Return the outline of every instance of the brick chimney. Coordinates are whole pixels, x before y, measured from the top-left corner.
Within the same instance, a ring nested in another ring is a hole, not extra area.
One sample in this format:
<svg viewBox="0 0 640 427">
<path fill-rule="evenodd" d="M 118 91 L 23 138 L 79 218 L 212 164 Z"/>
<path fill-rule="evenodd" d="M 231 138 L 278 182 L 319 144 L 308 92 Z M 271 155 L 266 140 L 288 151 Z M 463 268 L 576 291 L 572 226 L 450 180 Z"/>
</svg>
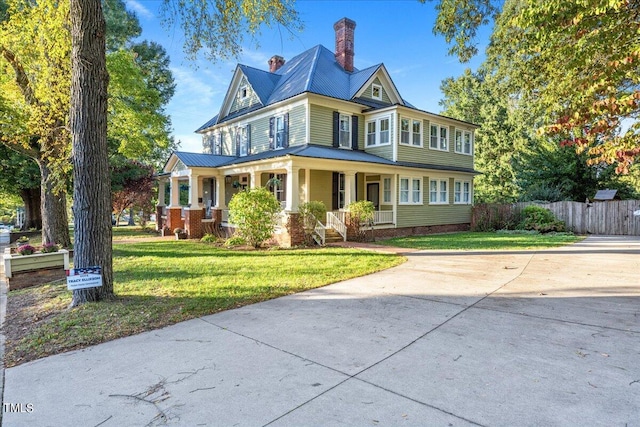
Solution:
<svg viewBox="0 0 640 427">
<path fill-rule="evenodd" d="M 280 68 L 285 64 L 285 60 L 282 56 L 275 55 L 269 59 L 268 63 L 269 67 L 269 71 L 272 73 L 276 71 Z"/>
<path fill-rule="evenodd" d="M 338 63 L 348 72 L 353 72 L 354 68 L 354 34 L 356 23 L 353 21 L 345 17 L 334 24 L 335 36 L 335 56 Z"/>
</svg>

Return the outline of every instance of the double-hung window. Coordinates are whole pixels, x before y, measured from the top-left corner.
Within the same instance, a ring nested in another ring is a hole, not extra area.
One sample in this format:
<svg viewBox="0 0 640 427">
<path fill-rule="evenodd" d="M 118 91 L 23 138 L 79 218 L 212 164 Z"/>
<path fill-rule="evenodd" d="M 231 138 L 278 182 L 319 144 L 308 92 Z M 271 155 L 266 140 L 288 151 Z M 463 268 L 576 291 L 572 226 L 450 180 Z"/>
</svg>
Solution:
<svg viewBox="0 0 640 427">
<path fill-rule="evenodd" d="M 284 116 L 277 116 L 275 119 L 275 123 L 274 138 L 275 136 L 274 147 L 277 148 L 284 148 L 285 146 L 286 129 Z"/>
<path fill-rule="evenodd" d="M 247 156 L 249 153 L 249 139 L 248 130 L 249 130 L 247 126 L 238 128 L 239 148 L 239 156 Z"/>
<path fill-rule="evenodd" d="M 445 126 L 434 124 L 430 124 L 430 148 L 444 151 L 448 151 L 448 128 Z"/>
<path fill-rule="evenodd" d="M 388 204 L 392 202 L 391 197 L 391 178 L 386 177 L 388 178 L 383 178 L 383 203 Z"/>
<path fill-rule="evenodd" d="M 448 204 L 448 190 L 447 186 L 448 184 L 448 180 L 444 179 L 442 180 L 430 180 L 429 195 L 429 200 L 431 204 Z"/>
<path fill-rule="evenodd" d="M 471 204 L 471 183 L 468 181 L 455 181 L 454 186 L 454 203 L 459 204 Z"/>
<path fill-rule="evenodd" d="M 422 145 L 422 128 L 421 121 L 413 119 L 406 118 L 402 118 L 400 122 L 401 132 L 401 136 L 400 143 L 409 145 L 420 146 Z"/>
<path fill-rule="evenodd" d="M 217 155 L 221 155 L 222 153 L 222 136 L 221 132 L 217 132 L 213 134 L 213 139 L 212 154 Z"/>
<path fill-rule="evenodd" d="M 470 131 L 455 130 L 455 153 L 468 154 L 468 155 L 472 154 L 472 135 Z"/>
<path fill-rule="evenodd" d="M 351 123 L 352 119 L 350 115 L 340 114 L 339 119 L 339 147 L 346 148 L 350 148 L 352 139 L 351 134 Z"/>
<path fill-rule="evenodd" d="M 366 145 L 369 147 L 379 145 L 386 145 L 390 143 L 390 117 L 385 117 L 372 120 L 367 122 L 367 140 Z"/>
<path fill-rule="evenodd" d="M 422 204 L 422 182 L 421 178 L 400 178 L 400 204 Z"/>
<path fill-rule="evenodd" d="M 372 98 L 378 100 L 382 100 L 382 86 L 375 84 L 373 84 L 372 87 Z"/>
</svg>

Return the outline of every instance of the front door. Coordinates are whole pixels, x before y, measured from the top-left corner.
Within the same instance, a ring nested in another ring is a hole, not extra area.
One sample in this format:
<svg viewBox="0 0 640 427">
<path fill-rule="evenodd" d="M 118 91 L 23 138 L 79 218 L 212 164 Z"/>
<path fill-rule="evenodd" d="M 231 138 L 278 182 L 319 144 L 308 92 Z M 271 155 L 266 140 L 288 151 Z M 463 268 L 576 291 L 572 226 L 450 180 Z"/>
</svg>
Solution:
<svg viewBox="0 0 640 427">
<path fill-rule="evenodd" d="M 377 212 L 379 209 L 379 183 L 370 183 L 368 184 L 367 185 L 367 200 L 372 202 Z"/>
</svg>

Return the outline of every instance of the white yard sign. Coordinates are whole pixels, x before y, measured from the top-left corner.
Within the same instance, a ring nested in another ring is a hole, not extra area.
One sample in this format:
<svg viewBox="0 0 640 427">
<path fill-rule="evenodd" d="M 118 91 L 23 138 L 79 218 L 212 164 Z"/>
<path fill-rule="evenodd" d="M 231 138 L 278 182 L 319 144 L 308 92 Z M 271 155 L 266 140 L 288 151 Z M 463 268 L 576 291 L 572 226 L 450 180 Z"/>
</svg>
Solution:
<svg viewBox="0 0 640 427">
<path fill-rule="evenodd" d="M 67 270 L 67 288 L 70 290 L 75 290 L 102 286 L 102 282 L 101 267 L 97 266 L 92 267 L 73 269 Z"/>
</svg>

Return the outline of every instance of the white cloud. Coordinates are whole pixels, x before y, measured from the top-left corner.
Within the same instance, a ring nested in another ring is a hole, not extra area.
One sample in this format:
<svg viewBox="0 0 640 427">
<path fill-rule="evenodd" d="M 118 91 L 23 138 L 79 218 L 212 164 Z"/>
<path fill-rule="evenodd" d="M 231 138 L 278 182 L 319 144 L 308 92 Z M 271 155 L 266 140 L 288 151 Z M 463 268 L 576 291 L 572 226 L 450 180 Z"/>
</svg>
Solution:
<svg viewBox="0 0 640 427">
<path fill-rule="evenodd" d="M 175 141 L 180 141 L 181 143 L 178 149 L 180 151 L 199 153 L 203 152 L 202 151 L 202 136 L 198 134 L 192 133 L 194 134 L 178 134 L 174 135 Z"/>
<path fill-rule="evenodd" d="M 137 14 L 137 15 L 146 19 L 151 19 L 155 18 L 154 13 L 144 6 L 137 0 L 126 0 L 126 6 Z"/>
</svg>

